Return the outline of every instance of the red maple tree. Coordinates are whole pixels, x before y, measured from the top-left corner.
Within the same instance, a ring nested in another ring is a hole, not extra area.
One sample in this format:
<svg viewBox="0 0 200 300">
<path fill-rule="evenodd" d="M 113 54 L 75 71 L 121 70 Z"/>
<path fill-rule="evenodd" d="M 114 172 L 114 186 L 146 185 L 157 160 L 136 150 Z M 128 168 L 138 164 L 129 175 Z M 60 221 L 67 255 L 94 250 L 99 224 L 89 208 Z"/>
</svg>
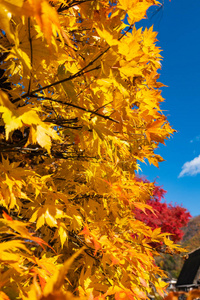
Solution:
<svg viewBox="0 0 200 300">
<path fill-rule="evenodd" d="M 181 205 L 181 206 L 177 204 L 173 205 L 170 203 L 163 202 L 164 197 L 166 192 L 162 187 L 155 184 L 154 190 L 153 191 L 153 195 L 147 200 L 147 204 L 151 206 L 156 214 L 147 209 L 145 213 L 144 212 L 136 208 L 134 212 L 136 219 L 137 219 L 143 222 L 154 229 L 160 227 L 163 233 L 168 233 L 172 234 L 171 239 L 175 242 L 179 242 L 182 238 L 184 233 L 181 229 L 187 225 L 191 217 L 191 215 L 188 210 Z M 146 179 L 138 178 L 139 181 L 150 182 Z"/>
</svg>

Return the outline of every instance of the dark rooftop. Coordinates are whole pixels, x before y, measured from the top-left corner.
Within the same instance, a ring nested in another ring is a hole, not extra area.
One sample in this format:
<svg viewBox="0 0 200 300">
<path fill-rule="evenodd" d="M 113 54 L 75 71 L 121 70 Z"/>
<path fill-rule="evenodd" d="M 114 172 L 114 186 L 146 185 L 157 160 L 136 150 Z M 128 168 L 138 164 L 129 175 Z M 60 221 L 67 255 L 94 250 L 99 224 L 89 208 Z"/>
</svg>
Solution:
<svg viewBox="0 0 200 300">
<path fill-rule="evenodd" d="M 191 252 L 188 254 L 188 258 L 185 261 L 179 276 L 176 284 L 177 288 L 178 286 L 182 286 L 195 285 L 199 283 L 200 282 L 197 282 L 199 278 L 200 266 L 200 248 L 197 248 L 195 251 Z"/>
</svg>

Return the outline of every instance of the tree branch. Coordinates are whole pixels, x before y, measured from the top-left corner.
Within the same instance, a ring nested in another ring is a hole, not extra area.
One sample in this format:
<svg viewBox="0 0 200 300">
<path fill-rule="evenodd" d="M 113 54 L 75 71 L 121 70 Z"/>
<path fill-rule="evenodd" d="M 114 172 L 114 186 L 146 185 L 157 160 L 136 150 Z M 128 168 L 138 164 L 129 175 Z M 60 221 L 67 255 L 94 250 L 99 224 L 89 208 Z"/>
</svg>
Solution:
<svg viewBox="0 0 200 300">
<path fill-rule="evenodd" d="M 28 19 L 28 36 L 30 47 L 30 53 L 31 67 L 32 69 L 33 59 L 33 50 L 32 43 L 31 32 L 30 17 Z M 32 77 L 31 79 L 32 75 L 31 73 L 30 75 L 29 84 L 27 93 L 29 94 L 30 93 L 31 85 Z"/>
<path fill-rule="evenodd" d="M 87 73 L 92 71 L 97 70 L 100 68 L 100 65 L 96 67 L 91 69 L 84 72 L 84 71 L 89 65 L 89 64 L 81 70 L 76 73 L 75 74 L 61 80 L 48 85 L 37 89 L 33 91 L 30 93 L 26 93 L 19 97 L 13 100 L 12 103 L 15 103 L 19 101 L 24 98 L 29 97 L 33 97 L 35 93 L 37 93 L 44 90 L 57 85 L 61 83 L 66 82 L 83 75 Z M 36 96 L 39 98 L 42 98 L 40 97 Z"/>
<path fill-rule="evenodd" d="M 49 98 L 51 97 L 38 97 L 40 98 L 42 99 L 51 101 L 62 104 L 63 105 L 67 105 L 78 109 L 84 111 L 98 116 L 111 121 L 117 123 L 118 123 L 120 122 L 108 116 L 103 115 L 97 112 L 98 109 L 101 109 L 99 108 L 95 111 L 90 110 L 80 106 L 74 104 L 69 102 L 64 102 L 60 100 Z M 31 97 L 37 97 L 37 96 L 32 95 Z"/>
<path fill-rule="evenodd" d="M 86 2 L 92 2 L 92 0 L 83 0 L 81 1 L 73 1 L 67 5 L 61 4 L 57 11 L 59 13 L 69 9 L 70 8 L 74 6 L 79 5 Z"/>
</svg>

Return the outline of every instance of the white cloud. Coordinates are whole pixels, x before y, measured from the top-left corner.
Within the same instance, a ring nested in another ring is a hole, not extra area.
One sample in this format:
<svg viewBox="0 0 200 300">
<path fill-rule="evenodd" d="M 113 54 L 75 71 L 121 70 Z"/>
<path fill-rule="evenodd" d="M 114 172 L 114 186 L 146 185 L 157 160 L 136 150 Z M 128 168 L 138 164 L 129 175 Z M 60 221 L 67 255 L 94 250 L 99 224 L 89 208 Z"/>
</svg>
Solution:
<svg viewBox="0 0 200 300">
<path fill-rule="evenodd" d="M 185 176 L 191 176 L 196 175 L 200 173 L 200 154 L 199 156 L 190 161 L 186 162 L 182 167 L 182 170 L 179 175 L 178 178 Z"/>
<path fill-rule="evenodd" d="M 195 139 L 190 140 L 190 143 L 197 142 L 199 142 L 200 140 L 200 135 L 199 135 L 194 138 Z"/>
</svg>

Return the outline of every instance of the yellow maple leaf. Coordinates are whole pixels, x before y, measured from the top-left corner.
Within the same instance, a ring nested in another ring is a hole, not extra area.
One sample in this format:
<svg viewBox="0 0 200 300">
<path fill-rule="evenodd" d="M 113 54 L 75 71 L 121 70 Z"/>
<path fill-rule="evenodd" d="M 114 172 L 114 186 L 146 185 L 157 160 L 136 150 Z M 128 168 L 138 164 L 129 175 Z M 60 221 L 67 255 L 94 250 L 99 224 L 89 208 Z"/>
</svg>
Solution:
<svg viewBox="0 0 200 300">
<path fill-rule="evenodd" d="M 34 17 L 39 26 L 40 26 L 41 30 L 44 34 L 44 35 L 47 40 L 48 44 L 51 44 L 51 38 L 53 30 L 53 25 L 59 33 L 60 31 L 60 25 L 59 21 L 58 16 L 54 8 L 45 0 L 39 0 L 15 1 L 1 0 L 0 3 L 2 3 L 7 11 L 15 15 L 21 16 Z"/>
<path fill-rule="evenodd" d="M 2 118 L 5 124 L 6 139 L 9 139 L 10 135 L 14 130 L 18 129 L 22 129 L 25 127 L 30 127 L 30 131 L 28 139 L 26 145 L 38 143 L 41 147 L 44 147 L 50 154 L 51 142 L 51 138 L 55 139 L 60 140 L 60 139 L 55 130 L 54 130 L 46 123 L 42 122 L 38 114 L 36 109 L 34 109 L 29 105 L 22 107 L 16 108 L 14 104 L 9 101 L 7 94 L 0 90 L 0 111 L 2 114 Z"/>
</svg>

